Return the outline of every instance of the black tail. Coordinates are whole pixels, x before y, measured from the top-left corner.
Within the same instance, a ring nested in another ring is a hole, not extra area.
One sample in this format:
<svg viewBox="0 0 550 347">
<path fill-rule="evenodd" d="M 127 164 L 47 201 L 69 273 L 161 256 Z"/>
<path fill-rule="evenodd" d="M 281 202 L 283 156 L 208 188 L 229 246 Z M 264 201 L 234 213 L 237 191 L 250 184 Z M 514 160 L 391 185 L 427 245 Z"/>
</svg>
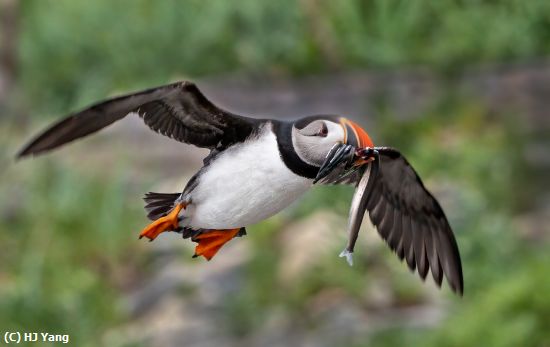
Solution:
<svg viewBox="0 0 550 347">
<path fill-rule="evenodd" d="M 203 229 L 198 229 L 185 228 L 178 230 L 182 235 L 183 239 L 191 238 L 193 242 L 197 242 L 195 238 L 197 236 L 204 233 L 207 233 L 213 230 Z M 247 235 L 247 233 L 245 227 L 241 227 L 239 231 L 235 237 L 241 237 Z"/>
<path fill-rule="evenodd" d="M 174 207 L 174 203 L 177 198 L 182 194 L 178 193 L 160 193 L 150 192 L 145 195 L 144 200 L 146 202 L 145 209 L 148 213 L 147 217 L 151 220 L 156 220 L 168 214 L 170 210 Z"/>
</svg>

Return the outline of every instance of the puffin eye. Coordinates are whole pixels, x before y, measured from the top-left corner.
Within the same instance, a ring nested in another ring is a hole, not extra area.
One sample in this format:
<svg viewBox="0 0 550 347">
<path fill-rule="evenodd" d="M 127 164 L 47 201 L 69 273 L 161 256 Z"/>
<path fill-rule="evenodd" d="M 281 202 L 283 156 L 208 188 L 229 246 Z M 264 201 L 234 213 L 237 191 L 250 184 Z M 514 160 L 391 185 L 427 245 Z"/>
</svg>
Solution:
<svg viewBox="0 0 550 347">
<path fill-rule="evenodd" d="M 328 134 L 328 129 L 327 125 L 323 122 L 322 121 L 322 125 L 320 130 L 318 131 L 317 136 L 324 137 L 326 137 Z"/>
<path fill-rule="evenodd" d="M 328 128 L 325 122 L 321 121 L 315 121 L 303 128 L 298 130 L 303 136 L 318 137 L 326 137 L 328 134 Z"/>
</svg>

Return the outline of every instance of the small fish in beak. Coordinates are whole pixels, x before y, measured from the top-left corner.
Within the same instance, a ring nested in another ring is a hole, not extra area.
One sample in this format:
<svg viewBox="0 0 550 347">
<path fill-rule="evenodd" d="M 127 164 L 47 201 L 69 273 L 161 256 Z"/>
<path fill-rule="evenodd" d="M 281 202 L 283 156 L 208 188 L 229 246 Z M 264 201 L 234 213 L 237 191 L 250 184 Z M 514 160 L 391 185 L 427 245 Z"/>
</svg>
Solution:
<svg viewBox="0 0 550 347">
<path fill-rule="evenodd" d="M 357 152 L 364 155 L 359 158 L 365 161 L 368 165 L 361 178 L 357 186 L 351 203 L 348 221 L 348 234 L 349 236 L 346 248 L 340 253 L 339 257 L 345 257 L 347 262 L 351 267 L 353 264 L 353 254 L 355 245 L 366 209 L 369 198 L 373 189 L 372 189 L 376 180 L 379 168 L 378 150 L 371 148 L 367 148 L 365 149 L 359 149 Z"/>
<path fill-rule="evenodd" d="M 345 257 L 349 265 L 353 266 L 353 253 L 369 198 L 377 176 L 379 167 L 379 160 L 378 152 L 368 134 L 360 126 L 346 118 L 341 117 L 339 122 L 344 131 L 344 139 L 343 143 L 336 144 L 329 152 L 314 181 L 316 183 L 326 178 L 329 174 L 341 178 L 358 171 L 362 172 L 361 177 L 357 185 L 352 201 L 349 214 L 348 225 L 348 242 L 346 248 L 340 253 L 339 257 Z"/>
<path fill-rule="evenodd" d="M 355 155 L 355 151 L 356 151 L 354 146 L 341 143 L 334 145 L 327 155 L 326 159 L 319 170 L 317 175 L 313 182 L 314 184 L 323 179 L 334 170 L 341 165 L 343 165 L 345 169 L 348 169 L 349 163 L 351 163 Z"/>
<path fill-rule="evenodd" d="M 379 168 L 378 151 L 374 148 L 370 147 L 364 148 L 356 148 L 352 145 L 340 143 L 334 146 L 329 153 L 318 174 L 313 183 L 320 181 L 339 167 L 343 169 L 337 172 L 342 177 L 361 169 L 366 166 L 356 188 L 351 204 L 348 221 L 348 242 L 346 248 L 340 253 L 339 257 L 345 257 L 349 265 L 353 266 L 353 254 L 355 245 L 366 208 Z"/>
</svg>

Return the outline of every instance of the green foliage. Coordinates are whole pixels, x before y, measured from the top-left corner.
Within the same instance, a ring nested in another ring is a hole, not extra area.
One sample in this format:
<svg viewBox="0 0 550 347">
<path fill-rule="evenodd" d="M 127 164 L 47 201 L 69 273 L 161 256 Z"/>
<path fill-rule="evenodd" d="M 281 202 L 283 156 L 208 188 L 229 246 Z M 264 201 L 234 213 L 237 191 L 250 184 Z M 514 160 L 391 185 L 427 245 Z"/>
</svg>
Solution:
<svg viewBox="0 0 550 347">
<path fill-rule="evenodd" d="M 456 346 L 464 347 L 484 345 L 499 347 L 528 346 L 544 346 L 550 343 L 550 335 L 546 328 L 550 322 L 550 302 L 547 294 L 550 289 L 550 278 L 548 274 L 548 264 L 550 260 L 547 254 L 539 253 L 535 255 L 527 255 L 516 270 L 500 276 L 498 280 L 494 281 L 483 278 L 479 279 L 485 282 L 483 291 L 473 297 L 469 295 L 465 297 L 462 305 L 451 313 L 451 317 L 437 329 L 430 330 L 392 329 L 378 333 L 368 346 L 388 346 L 400 344 L 406 341 L 408 346 Z"/>
<path fill-rule="evenodd" d="M 32 110 L 42 115 L 84 105 L 117 90 L 128 90 L 164 83 L 168 80 L 239 71 L 260 75 L 273 74 L 293 75 L 306 74 L 333 69 L 376 67 L 391 68 L 406 65 L 426 65 L 443 71 L 459 69 L 469 64 L 493 61 L 501 62 L 544 56 L 550 54 L 550 4 L 544 0 L 461 1 L 451 0 L 303 1 L 284 0 L 272 2 L 244 0 L 237 3 L 229 1 L 124 0 L 114 1 L 29 0 L 22 3 L 22 28 L 19 54 L 21 58 L 20 73 L 25 100 L 32 100 Z"/>
<path fill-rule="evenodd" d="M 99 332 L 107 330 L 123 318 L 117 308 L 115 298 L 128 279 L 121 275 L 131 273 L 131 267 L 137 266 L 141 262 L 132 256 L 131 243 L 127 242 L 129 236 L 124 230 L 138 230 L 136 209 L 127 208 L 125 185 L 115 178 L 111 181 L 103 182 L 77 174 L 65 167 L 34 162 L 35 172 L 17 170 L 10 175 L 6 174 L 0 186 L 0 194 L 5 198 L 0 201 L 0 210 L 5 213 L 0 224 L 0 239 L 3 249 L 0 259 L 2 265 L 0 295 L 0 326 L 12 331 L 30 331 L 69 334 L 72 343 L 81 346 L 96 346 L 102 344 Z M 25 178 L 25 188 L 16 188 L 9 183 L 15 180 L 15 174 L 22 174 Z M 49 197 L 37 200 L 37 196 Z"/>
<path fill-rule="evenodd" d="M 547 254 L 538 254 L 534 256 L 526 256 L 516 271 L 511 271 L 484 289 L 478 296 L 466 302 L 464 307 L 445 324 L 440 331 L 434 334 L 434 346 L 477 346 L 481 343 L 493 346 L 539 346 L 549 344 L 550 336 L 546 328 L 550 323 L 550 302 L 547 295 L 550 291 L 550 278 L 548 274 L 548 263 L 550 259 Z"/>
<path fill-rule="evenodd" d="M 239 7 L 228 1 L 191 1 L 183 3 L 179 1 L 152 1 L 148 0 L 81 2 L 55 0 L 28 2 L 24 8 L 21 54 L 22 63 L 21 74 L 24 90 L 31 96 L 27 100 L 36 100 L 38 105 L 55 101 L 64 106 L 89 102 L 114 90 L 149 86 L 164 83 L 168 80 L 229 71 L 245 67 L 250 71 L 261 71 L 266 68 L 277 69 L 276 65 L 306 67 L 316 57 L 307 50 L 308 43 L 300 24 L 300 14 L 293 1 L 283 1 L 263 4 L 256 1 L 243 1 Z"/>
</svg>

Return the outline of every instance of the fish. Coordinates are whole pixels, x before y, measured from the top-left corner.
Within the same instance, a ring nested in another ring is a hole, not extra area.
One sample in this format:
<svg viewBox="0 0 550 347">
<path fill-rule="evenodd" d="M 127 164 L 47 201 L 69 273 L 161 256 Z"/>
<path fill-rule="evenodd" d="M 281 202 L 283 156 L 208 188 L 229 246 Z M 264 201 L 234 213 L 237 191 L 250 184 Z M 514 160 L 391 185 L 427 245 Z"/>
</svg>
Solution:
<svg viewBox="0 0 550 347">
<path fill-rule="evenodd" d="M 340 177 L 347 174 L 355 157 L 356 147 L 342 143 L 334 145 L 329 152 L 326 157 L 324 162 L 320 168 L 313 182 L 314 185 L 320 181 L 322 182 L 332 173 L 337 172 Z M 343 170 L 339 169 L 342 168 Z"/>
<path fill-rule="evenodd" d="M 347 262 L 351 266 L 353 266 L 353 254 L 356 242 L 358 238 L 359 232 L 366 209 L 369 198 L 373 190 L 372 188 L 377 176 L 380 161 L 376 158 L 369 162 L 357 186 L 351 203 L 348 220 L 348 241 L 346 246 L 343 251 L 339 254 L 339 257 L 345 257 Z"/>
<path fill-rule="evenodd" d="M 367 203 L 372 193 L 379 169 L 379 158 L 378 151 L 374 148 L 356 148 L 352 146 L 343 144 L 339 144 L 332 148 L 320 169 L 314 183 L 326 181 L 327 176 L 331 175 L 330 181 L 339 181 L 354 172 L 362 172 L 361 178 L 357 184 L 355 190 L 350 207 L 347 227 L 348 233 L 348 241 L 344 249 L 338 256 L 345 258 L 349 265 L 353 267 L 353 253 L 367 205 Z M 354 165 L 359 161 L 365 163 L 360 166 Z"/>
</svg>

